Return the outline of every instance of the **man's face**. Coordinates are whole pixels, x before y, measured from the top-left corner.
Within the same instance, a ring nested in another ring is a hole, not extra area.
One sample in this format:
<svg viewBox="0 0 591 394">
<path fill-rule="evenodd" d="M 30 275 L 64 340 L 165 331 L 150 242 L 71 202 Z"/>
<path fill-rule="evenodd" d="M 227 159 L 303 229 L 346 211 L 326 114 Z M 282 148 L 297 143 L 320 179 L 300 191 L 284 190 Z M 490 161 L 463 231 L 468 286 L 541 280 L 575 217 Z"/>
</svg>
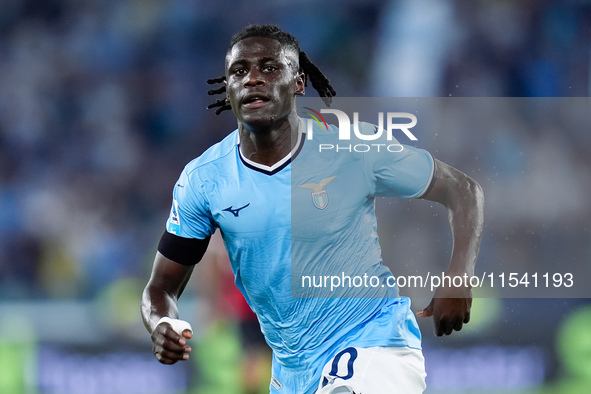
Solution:
<svg viewBox="0 0 591 394">
<path fill-rule="evenodd" d="M 261 37 L 250 37 L 236 43 L 228 53 L 226 57 L 226 93 L 236 117 L 242 124 L 255 127 L 268 126 L 285 119 L 295 107 L 295 95 L 303 93 L 304 85 L 302 77 L 298 73 L 298 56 L 292 48 L 282 46 L 277 40 Z"/>
</svg>

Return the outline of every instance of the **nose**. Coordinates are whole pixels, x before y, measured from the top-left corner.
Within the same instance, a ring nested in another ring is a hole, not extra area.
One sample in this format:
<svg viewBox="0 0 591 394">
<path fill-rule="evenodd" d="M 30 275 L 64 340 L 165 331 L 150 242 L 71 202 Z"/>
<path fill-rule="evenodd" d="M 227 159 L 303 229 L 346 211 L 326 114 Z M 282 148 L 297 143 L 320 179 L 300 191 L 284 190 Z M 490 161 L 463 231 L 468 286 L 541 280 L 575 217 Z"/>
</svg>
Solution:
<svg viewBox="0 0 591 394">
<path fill-rule="evenodd" d="M 251 69 L 247 76 L 246 80 L 244 83 L 244 87 L 265 86 L 266 83 L 261 74 L 259 70 L 255 68 L 254 68 L 252 69 Z"/>
</svg>

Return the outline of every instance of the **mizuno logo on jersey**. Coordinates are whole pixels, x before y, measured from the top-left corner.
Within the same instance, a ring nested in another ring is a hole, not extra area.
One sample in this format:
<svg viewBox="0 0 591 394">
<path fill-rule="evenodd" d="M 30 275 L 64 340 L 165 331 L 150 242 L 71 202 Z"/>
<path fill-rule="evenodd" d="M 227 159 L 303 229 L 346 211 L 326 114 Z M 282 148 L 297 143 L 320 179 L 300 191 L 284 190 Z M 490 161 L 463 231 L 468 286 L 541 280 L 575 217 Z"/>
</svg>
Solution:
<svg viewBox="0 0 591 394">
<path fill-rule="evenodd" d="M 334 176 L 321 180 L 318 184 L 314 183 L 309 183 L 297 186 L 299 187 L 312 190 L 311 196 L 314 204 L 318 209 L 322 210 L 326 208 L 328 204 L 328 192 L 323 188 L 327 185 L 334 180 L 338 176 Z"/>
<path fill-rule="evenodd" d="M 249 206 L 251 204 L 249 203 L 239 208 L 233 209 L 233 206 L 223 209 L 223 211 L 226 211 L 231 213 L 235 216 L 233 217 L 239 217 L 239 214 L 241 210 Z"/>
</svg>

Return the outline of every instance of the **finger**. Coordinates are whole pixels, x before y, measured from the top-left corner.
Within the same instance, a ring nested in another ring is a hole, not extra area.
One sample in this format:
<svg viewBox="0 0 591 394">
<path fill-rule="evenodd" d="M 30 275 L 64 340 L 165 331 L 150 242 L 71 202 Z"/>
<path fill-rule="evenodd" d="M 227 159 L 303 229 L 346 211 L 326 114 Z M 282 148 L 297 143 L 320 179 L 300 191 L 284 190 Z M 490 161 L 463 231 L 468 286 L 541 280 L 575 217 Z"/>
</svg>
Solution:
<svg viewBox="0 0 591 394">
<path fill-rule="evenodd" d="M 190 347 L 183 345 L 168 338 L 163 335 L 156 335 L 153 339 L 153 354 L 161 354 L 167 358 L 181 359 L 183 354 L 190 352 Z"/>
<path fill-rule="evenodd" d="M 192 334 L 188 337 L 183 333 L 183 335 L 179 335 L 174 329 L 171 324 L 167 323 L 162 323 L 157 326 L 158 333 L 160 333 L 164 336 L 168 338 L 170 341 L 175 342 L 183 346 L 186 344 L 185 338 L 192 338 Z M 184 330 L 186 331 L 190 333 L 190 330 Z"/>
<path fill-rule="evenodd" d="M 437 336 L 449 335 L 453 329 L 453 325 L 446 319 L 441 319 L 438 321 L 437 328 Z"/>
<path fill-rule="evenodd" d="M 435 335 L 439 337 L 443 336 L 445 331 L 444 330 L 442 326 L 438 326 L 440 327 L 436 327 L 435 334 Z"/>
<path fill-rule="evenodd" d="M 442 336 L 444 333 L 444 325 L 440 320 L 436 320 L 434 319 L 435 328 L 434 332 L 436 336 Z"/>
<path fill-rule="evenodd" d="M 463 322 L 464 321 L 458 320 L 457 319 L 453 326 L 453 330 L 458 331 L 462 330 Z"/>
<path fill-rule="evenodd" d="M 463 323 L 468 323 L 470 320 L 470 312 L 467 312 L 464 318 Z"/>
<path fill-rule="evenodd" d="M 417 312 L 417 316 L 424 317 L 429 317 L 433 315 L 433 301 L 431 301 L 429 305 L 425 308 L 424 309 Z"/>
<path fill-rule="evenodd" d="M 160 363 L 168 365 L 175 364 L 178 360 L 169 359 L 164 357 L 159 353 L 155 353 L 155 356 L 156 358 Z"/>
<path fill-rule="evenodd" d="M 454 324 L 447 319 L 438 319 L 435 321 L 434 319 L 435 325 L 435 335 L 437 336 L 450 335 L 452 332 L 454 328 Z"/>
<path fill-rule="evenodd" d="M 153 334 L 157 334 L 159 333 L 168 337 L 177 341 L 180 336 L 178 333 L 177 334 L 171 325 L 172 324 L 170 324 L 166 322 L 162 322 L 164 323 L 159 323 L 155 328 L 153 332 Z"/>
<path fill-rule="evenodd" d="M 168 349 L 160 349 L 160 351 L 156 353 L 159 354 L 163 359 L 176 361 L 185 360 L 189 359 L 189 357 L 190 349 L 187 349 L 188 351 L 179 352 L 167 350 Z"/>
<path fill-rule="evenodd" d="M 151 334 L 153 343 L 157 344 L 161 346 L 166 347 L 170 349 L 183 349 L 185 345 L 185 339 L 169 328 L 164 330 L 153 330 L 155 331 Z"/>
<path fill-rule="evenodd" d="M 193 350 L 188 346 L 182 346 L 165 338 L 161 338 L 153 343 L 153 352 L 155 355 L 159 354 L 164 358 L 172 360 L 177 360 L 186 359 L 183 355 L 187 355 Z"/>
<path fill-rule="evenodd" d="M 174 364 L 179 361 L 188 360 L 189 358 L 189 354 L 185 353 L 181 355 L 175 354 L 177 353 L 171 353 L 166 351 L 162 351 L 154 354 L 157 360 L 163 364 L 165 364 L 169 365 Z"/>
<path fill-rule="evenodd" d="M 445 327 L 445 335 L 450 335 L 453 331 L 453 325 L 449 324 Z"/>
<path fill-rule="evenodd" d="M 191 339 L 193 335 L 191 330 L 187 329 L 185 329 L 182 334 L 183 337 L 189 339 Z"/>
<path fill-rule="evenodd" d="M 179 339 L 181 340 L 176 341 L 166 337 L 161 337 L 157 343 L 160 344 L 162 348 L 172 352 L 181 353 L 186 352 L 189 347 L 186 343 L 184 338 Z"/>
<path fill-rule="evenodd" d="M 164 341 L 159 348 L 172 353 L 180 354 L 187 353 L 187 349 L 190 349 L 190 347 L 185 345 L 180 345 L 180 344 L 169 341 Z"/>
</svg>

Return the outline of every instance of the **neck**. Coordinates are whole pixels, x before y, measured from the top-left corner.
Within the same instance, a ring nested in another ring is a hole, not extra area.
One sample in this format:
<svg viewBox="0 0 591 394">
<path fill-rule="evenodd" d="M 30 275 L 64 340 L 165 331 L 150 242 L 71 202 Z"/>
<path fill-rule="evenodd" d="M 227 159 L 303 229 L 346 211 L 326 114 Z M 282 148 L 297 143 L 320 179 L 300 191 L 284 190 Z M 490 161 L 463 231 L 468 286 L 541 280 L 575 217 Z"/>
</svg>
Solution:
<svg viewBox="0 0 591 394">
<path fill-rule="evenodd" d="M 239 124 L 240 141 L 240 149 L 243 156 L 251 161 L 268 166 L 274 165 L 288 155 L 294 148 L 297 142 L 299 122 L 298 114 L 294 112 L 278 125 L 274 125 L 263 127 L 251 127 L 243 124 Z"/>
</svg>

